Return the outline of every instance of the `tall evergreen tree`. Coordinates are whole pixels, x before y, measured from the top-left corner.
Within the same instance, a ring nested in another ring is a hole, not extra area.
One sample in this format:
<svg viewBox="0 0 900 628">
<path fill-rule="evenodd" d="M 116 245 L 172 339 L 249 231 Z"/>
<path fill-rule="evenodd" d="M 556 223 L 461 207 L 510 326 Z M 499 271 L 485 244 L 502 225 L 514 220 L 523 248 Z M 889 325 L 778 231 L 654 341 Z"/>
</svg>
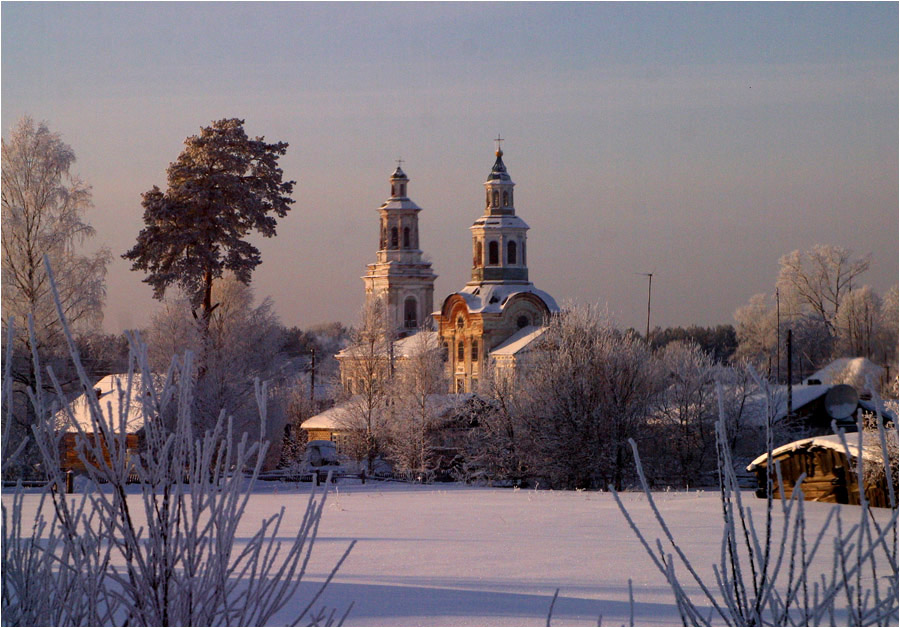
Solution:
<svg viewBox="0 0 900 628">
<path fill-rule="evenodd" d="M 213 301 L 213 282 L 230 270 L 241 283 L 249 284 L 253 270 L 261 263 L 261 253 L 246 238 L 253 230 L 269 238 L 276 234 L 276 217 L 284 217 L 294 201 L 290 196 L 295 182 L 283 180 L 278 158 L 285 154 L 288 144 L 283 142 L 268 144 L 261 136 L 250 140 L 243 129 L 244 120 L 234 118 L 218 120 L 185 140 L 185 148 L 167 170 L 168 189 L 163 192 L 156 186 L 142 195 L 146 227 L 139 233 L 136 245 L 122 256 L 133 262 L 132 269 L 148 273 L 144 281 L 153 287 L 155 298 L 162 299 L 170 286 L 177 284 L 188 296 L 204 337 L 208 335 L 211 315 L 217 306 Z"/>
</svg>

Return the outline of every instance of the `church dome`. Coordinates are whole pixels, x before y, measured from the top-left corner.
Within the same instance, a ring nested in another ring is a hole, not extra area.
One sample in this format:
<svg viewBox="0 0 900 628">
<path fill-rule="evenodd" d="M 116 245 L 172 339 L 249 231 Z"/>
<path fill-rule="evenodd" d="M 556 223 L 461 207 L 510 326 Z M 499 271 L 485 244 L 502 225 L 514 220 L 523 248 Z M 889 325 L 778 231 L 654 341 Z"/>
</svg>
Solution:
<svg viewBox="0 0 900 628">
<path fill-rule="evenodd" d="M 507 182 L 511 182 L 511 179 L 507 172 L 505 165 L 502 160 L 503 152 L 499 148 L 496 152 L 496 160 L 486 182 L 500 181 Z"/>
</svg>

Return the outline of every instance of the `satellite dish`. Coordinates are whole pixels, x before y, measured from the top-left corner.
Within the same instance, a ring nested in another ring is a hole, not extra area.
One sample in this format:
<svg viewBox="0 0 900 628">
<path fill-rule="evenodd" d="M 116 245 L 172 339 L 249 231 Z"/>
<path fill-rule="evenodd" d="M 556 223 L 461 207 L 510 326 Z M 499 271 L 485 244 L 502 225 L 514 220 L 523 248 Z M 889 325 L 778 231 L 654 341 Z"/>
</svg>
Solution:
<svg viewBox="0 0 900 628">
<path fill-rule="evenodd" d="M 826 394 L 824 403 L 826 411 L 831 418 L 837 420 L 848 418 L 856 411 L 859 399 L 858 393 L 852 386 L 845 384 L 840 384 L 829 389 Z"/>
</svg>

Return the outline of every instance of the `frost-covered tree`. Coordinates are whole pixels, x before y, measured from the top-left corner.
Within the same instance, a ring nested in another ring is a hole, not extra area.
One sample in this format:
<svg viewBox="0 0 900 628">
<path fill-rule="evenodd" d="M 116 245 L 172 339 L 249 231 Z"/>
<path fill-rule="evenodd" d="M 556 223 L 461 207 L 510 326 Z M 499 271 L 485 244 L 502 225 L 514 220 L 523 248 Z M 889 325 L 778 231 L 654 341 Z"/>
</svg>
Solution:
<svg viewBox="0 0 900 628">
<path fill-rule="evenodd" d="M 662 443 L 668 460 L 674 463 L 675 471 L 682 487 L 689 487 L 698 483 L 705 473 L 715 471 L 715 425 L 718 414 L 716 395 L 716 382 L 720 369 L 697 344 L 680 342 L 668 345 L 660 355 L 660 372 L 662 388 L 658 396 L 654 415 L 663 434 Z"/>
<path fill-rule="evenodd" d="M 194 392 L 195 417 L 214 421 L 221 411 L 233 417 L 237 434 L 246 431 L 255 436 L 258 431 L 255 420 L 254 380 L 268 381 L 273 395 L 287 393 L 286 388 L 289 374 L 286 370 L 287 361 L 281 351 L 283 330 L 273 310 L 273 302 L 267 298 L 255 306 L 253 289 L 227 274 L 213 286 L 212 297 L 218 305 L 210 319 L 207 342 L 203 342 L 199 322 L 192 317 L 190 300 L 182 296 L 170 298 L 155 316 L 148 334 L 153 367 L 161 373 L 173 357 L 187 350 L 198 351 L 203 347 L 207 355 L 205 371 Z M 273 432 L 281 429 L 279 413 L 282 405 L 274 398 L 270 400 L 270 427 Z"/>
<path fill-rule="evenodd" d="M 738 360 L 748 361 L 761 371 L 770 376 L 774 374 L 776 367 L 775 362 L 778 324 L 776 311 L 767 304 L 768 298 L 766 294 L 760 293 L 752 296 L 749 303 L 737 309 L 734 314 L 738 344 L 735 356 Z"/>
<path fill-rule="evenodd" d="M 834 335 L 834 321 L 843 300 L 852 291 L 854 280 L 867 271 L 870 265 L 870 255 L 860 258 L 854 257 L 852 250 L 837 246 L 817 244 L 805 251 L 795 250 L 779 259 L 780 268 L 777 284 L 781 292 L 782 306 L 789 316 L 810 313 L 826 325 Z"/>
<path fill-rule="evenodd" d="M 621 488 L 628 476 L 628 439 L 638 436 L 646 421 L 657 381 L 652 355 L 646 343 L 634 333 L 621 333 L 612 325 L 607 316 L 596 308 L 573 308 L 553 318 L 541 340 L 545 348 L 537 352 L 533 361 L 522 378 L 522 390 L 527 396 L 527 405 L 523 409 L 530 449 L 531 467 L 558 487 L 599 487 L 611 482 Z"/>
<path fill-rule="evenodd" d="M 881 315 L 881 299 L 870 286 L 864 285 L 849 292 L 842 301 L 835 315 L 833 324 L 836 336 L 835 345 L 835 350 L 838 355 L 853 356 L 860 356 L 870 358 L 875 355 Z"/>
<path fill-rule="evenodd" d="M 65 347 L 63 332 L 57 316 L 44 263 L 45 255 L 55 270 L 61 306 L 75 333 L 86 333 L 99 328 L 105 296 L 105 273 L 111 254 L 104 248 L 91 255 L 80 252 L 79 248 L 95 231 L 84 219 L 84 214 L 92 206 L 90 187 L 70 171 L 76 157 L 74 151 L 43 122 L 37 124 L 28 116 L 19 120 L 9 137 L 2 140 L 2 282 L 3 286 L 2 315 L 3 330 L 7 329 L 11 320 L 24 332 L 15 336 L 12 358 L 12 376 L 18 393 L 35 386 L 37 379 L 32 360 L 32 352 L 36 353 L 43 365 L 53 365 L 64 386 L 75 380 Z M 34 419 L 32 407 L 17 394 L 15 418 L 19 428 L 26 429 Z M 33 324 L 33 334 L 26 333 L 29 318 Z"/>
<path fill-rule="evenodd" d="M 446 394 L 445 364 L 437 334 L 423 331 L 412 337 L 410 352 L 398 363 L 392 382 L 389 428 L 391 436 L 387 445 L 387 452 L 397 471 L 426 479 L 435 469 L 433 449 L 436 443 L 436 432 L 442 405 L 438 400 Z"/>
<path fill-rule="evenodd" d="M 342 371 L 344 382 L 343 401 L 345 409 L 341 430 L 347 433 L 346 448 L 349 454 L 359 462 L 366 461 L 369 472 L 373 471 L 375 458 L 382 450 L 388 436 L 388 418 L 387 407 L 390 396 L 393 365 L 388 309 L 383 299 L 375 298 L 367 301 L 361 312 L 359 326 L 352 331 L 350 346 L 346 349 Z"/>
<path fill-rule="evenodd" d="M 164 193 L 156 186 L 143 194 L 144 227 L 138 235 L 136 245 L 122 256 L 133 262 L 132 269 L 147 272 L 146 282 L 153 287 L 155 297 L 162 300 L 168 288 L 178 285 L 189 298 L 196 317 L 200 323 L 201 336 L 205 341 L 214 311 L 218 305 L 213 296 L 213 283 L 229 271 L 239 281 L 248 285 L 253 271 L 261 262 L 261 253 L 247 238 L 254 232 L 268 238 L 276 235 L 276 217 L 284 217 L 292 204 L 293 181 L 285 181 L 277 159 L 285 154 L 288 145 L 283 142 L 267 144 L 261 136 L 250 140 L 243 128 L 243 119 L 220 119 L 185 140 L 185 148 L 167 170 L 168 187 Z M 205 368 L 206 356 L 202 352 L 199 356 L 201 373 Z"/>
</svg>

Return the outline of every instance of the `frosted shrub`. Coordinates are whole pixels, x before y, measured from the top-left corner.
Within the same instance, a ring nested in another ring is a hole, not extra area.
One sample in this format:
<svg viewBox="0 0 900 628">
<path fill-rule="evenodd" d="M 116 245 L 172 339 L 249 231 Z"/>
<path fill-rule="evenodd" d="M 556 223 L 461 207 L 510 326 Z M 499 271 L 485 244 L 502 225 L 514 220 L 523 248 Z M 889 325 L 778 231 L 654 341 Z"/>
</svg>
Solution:
<svg viewBox="0 0 900 628">
<path fill-rule="evenodd" d="M 132 337 L 129 377 L 119 392 L 118 414 L 107 421 L 69 336 L 70 349 L 91 407 L 92 434 L 78 428 L 75 448 L 90 480 L 87 493 L 77 497 L 62 494 L 66 479 L 58 464 L 62 434 L 55 431 L 40 383 L 30 397 L 39 421 L 34 433 L 49 481 L 39 500 L 34 520 L 25 520 L 24 495 L 20 486 L 9 505 L 3 504 L 2 607 L 4 625 L 263 625 L 288 604 L 297 605 L 293 623 L 330 624 L 336 621 L 335 612 L 316 607 L 318 598 L 352 548 L 351 543 L 322 586 L 307 600 L 294 599 L 309 561 L 324 506 L 325 494 L 311 494 L 297 532 L 282 531 L 285 509 L 264 519 L 247 541 L 237 546 L 235 536 L 269 443 L 233 437 L 230 422 L 221 414 L 212 429 L 196 439 L 191 430 L 191 410 L 190 355 L 174 363 L 158 386 L 147 367 L 146 350 Z M 130 387 L 140 385 L 145 434 L 139 454 L 126 449 L 125 420 L 133 402 Z M 6 413 L 3 446 L 4 467 L 14 458 L 8 438 L 11 384 L 8 367 L 3 378 L 3 397 Z M 261 422 L 266 418 L 264 387 L 256 384 Z M 65 403 L 51 370 L 49 374 L 64 408 Z M 105 406 L 109 417 L 117 404 Z"/>
<path fill-rule="evenodd" d="M 725 432 L 724 414 L 720 403 L 720 420 L 717 426 L 717 445 L 723 524 L 720 564 L 713 566 L 714 584 L 701 578 L 677 542 L 656 505 L 644 475 L 636 445 L 631 443 L 643 489 L 652 512 L 666 539 L 657 539 L 653 547 L 635 523 L 614 490 L 610 487 L 621 510 L 656 567 L 668 581 L 684 625 L 726 624 L 731 625 L 898 625 L 898 575 L 897 500 L 889 457 L 889 440 L 882 422 L 878 420 L 878 439 L 883 458 L 892 512 L 887 525 L 882 525 L 870 514 L 863 483 L 862 455 L 857 461 L 861 505 L 858 510 L 835 505 L 820 530 L 808 529 L 801 484 L 805 475 L 799 478 L 790 499 L 774 500 L 772 477 L 768 479 L 764 529 L 757 531 L 748 506 L 744 506 Z M 830 570 L 816 571 L 811 566 L 818 553 L 826 553 L 830 543 L 833 557 Z M 769 433 L 767 469 L 773 469 L 781 485 L 780 468 L 772 462 L 772 439 Z M 686 590 L 688 586 L 697 586 L 703 594 L 692 597 Z M 862 452 L 862 430 L 853 436 Z M 757 378 L 757 382 L 769 394 L 766 384 Z M 770 418 L 774 406 L 768 394 Z M 845 522 L 849 515 L 857 521 Z"/>
</svg>

